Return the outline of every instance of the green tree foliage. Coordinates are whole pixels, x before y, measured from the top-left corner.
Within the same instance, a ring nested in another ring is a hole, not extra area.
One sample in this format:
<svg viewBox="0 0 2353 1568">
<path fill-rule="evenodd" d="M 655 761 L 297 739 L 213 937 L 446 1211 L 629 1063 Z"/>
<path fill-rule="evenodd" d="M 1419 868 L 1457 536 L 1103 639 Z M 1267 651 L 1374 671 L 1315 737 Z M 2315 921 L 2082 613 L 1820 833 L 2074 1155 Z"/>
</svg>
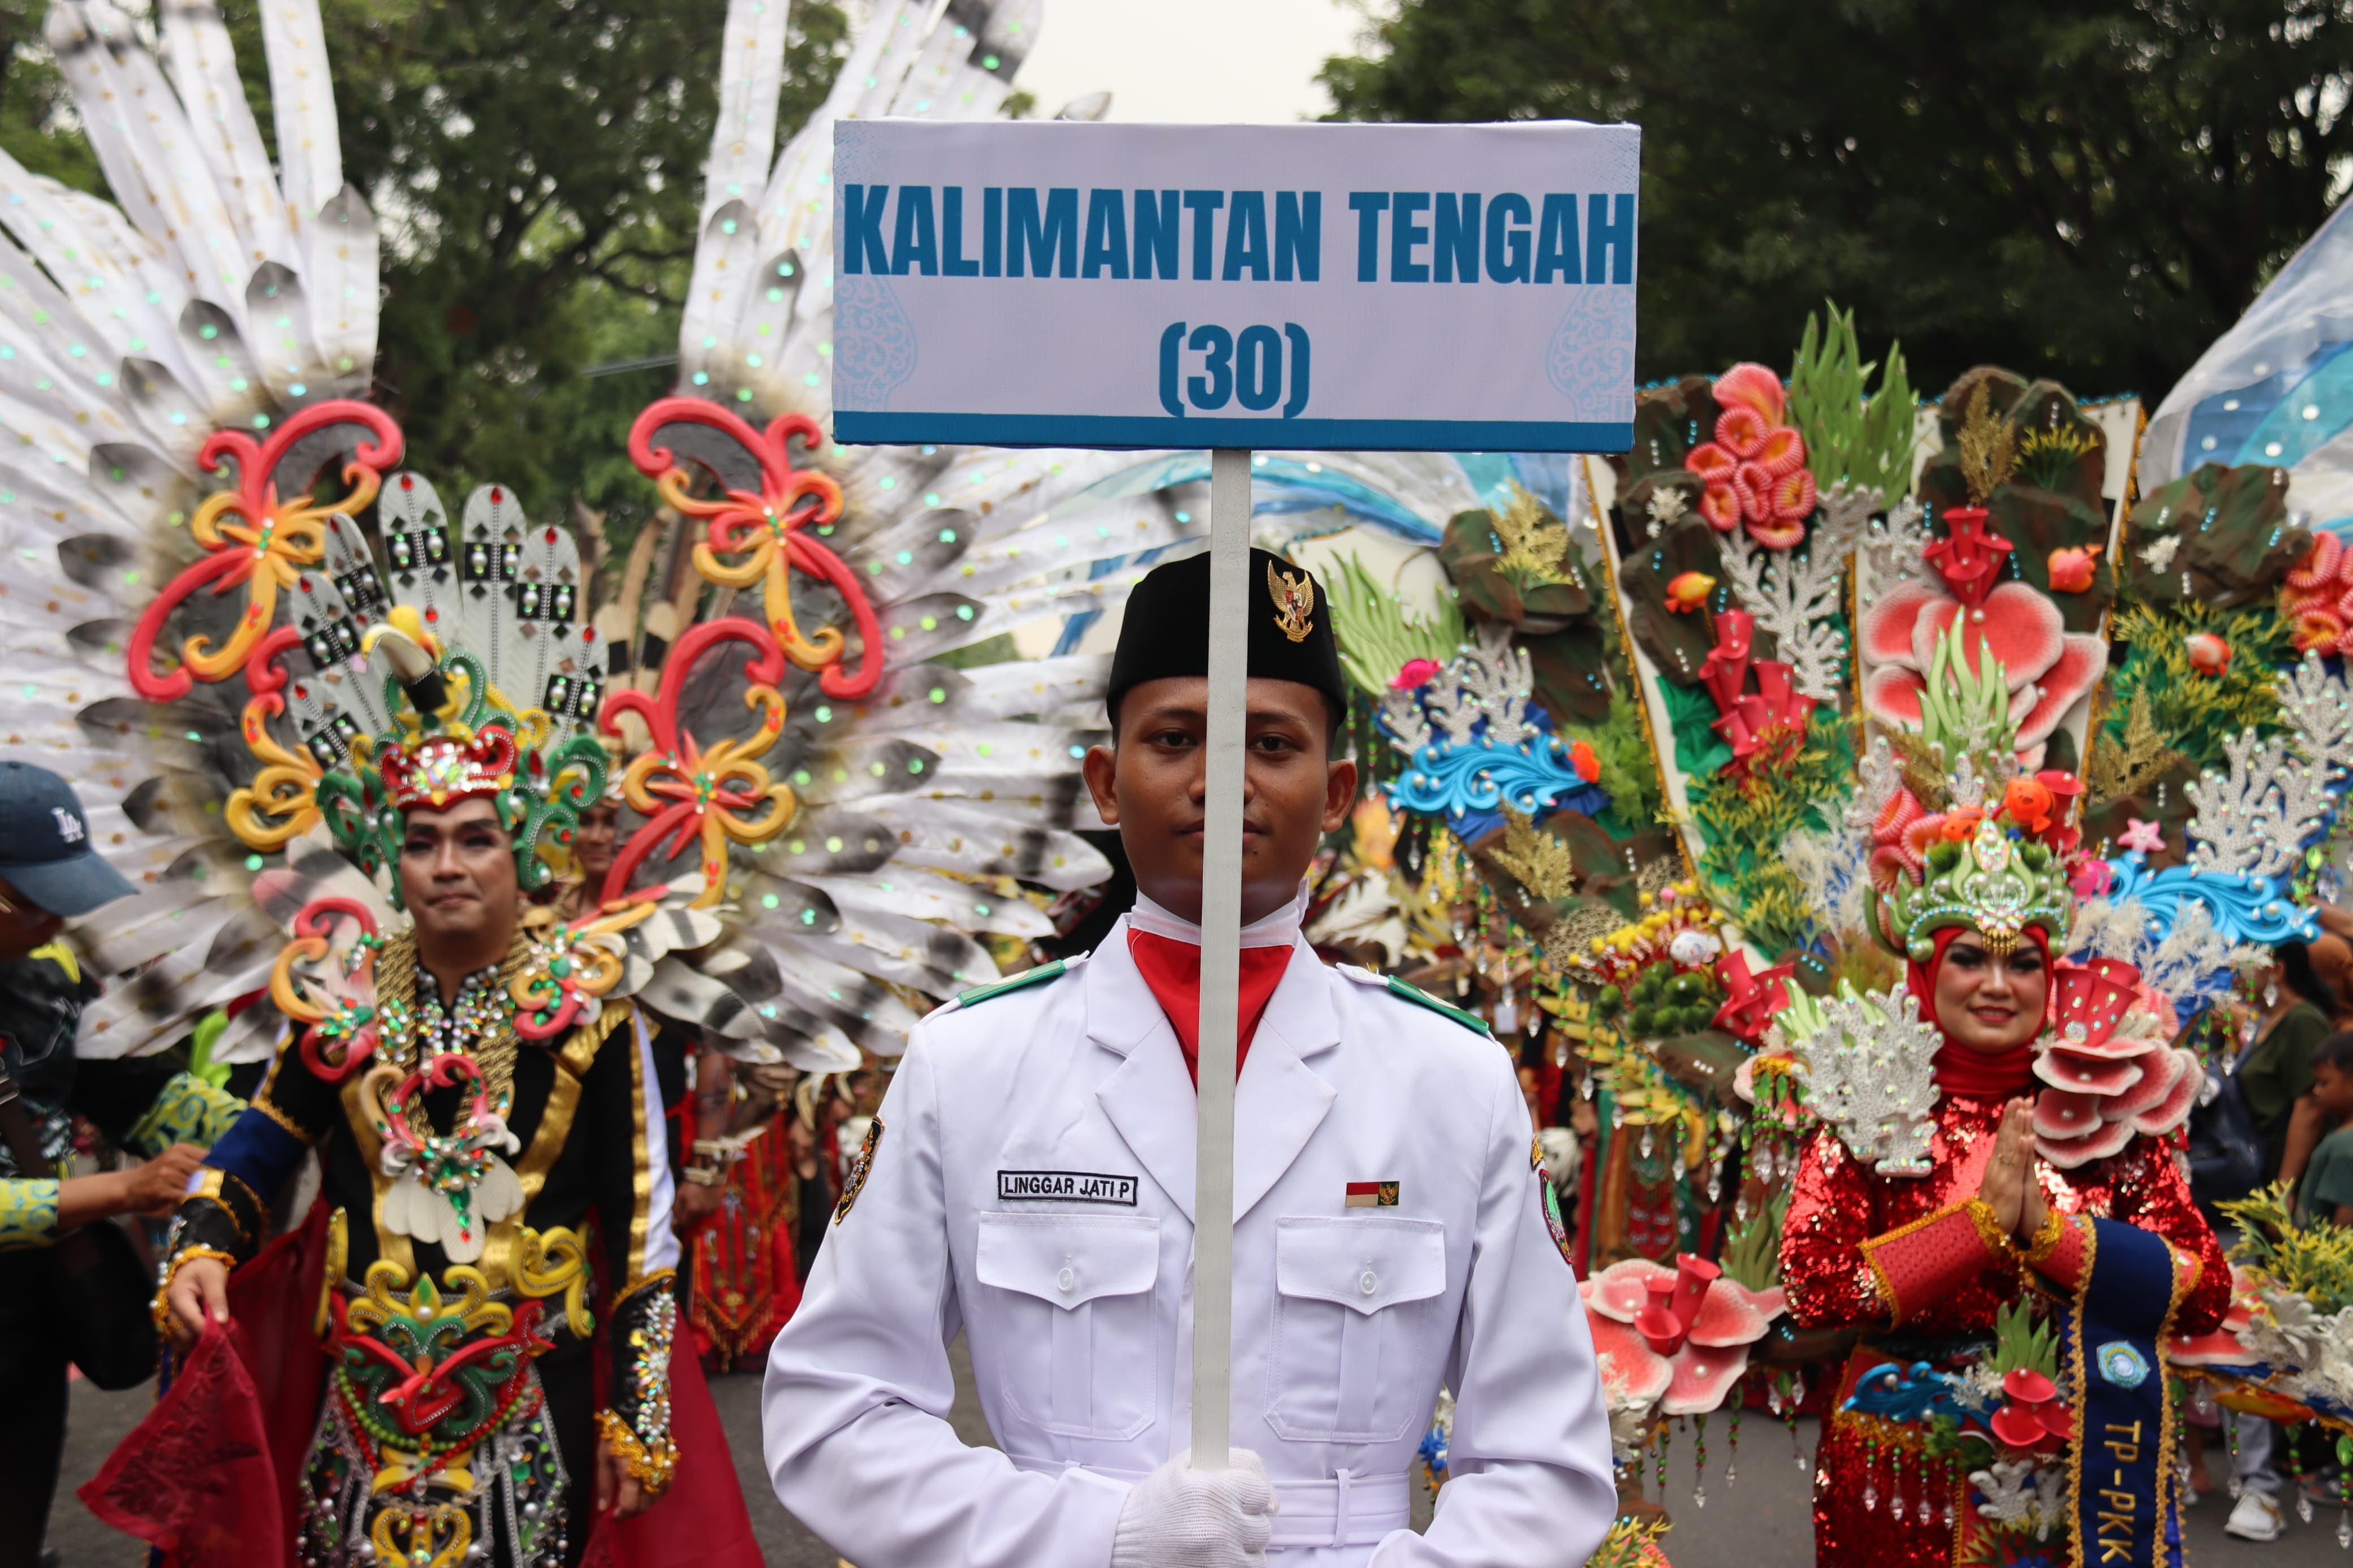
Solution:
<svg viewBox="0 0 2353 1568">
<path fill-rule="evenodd" d="M 1937 386 L 1983 361 L 2032 367 L 2085 393 L 2161 395 L 2331 209 L 2336 164 L 2353 148 L 2353 14 L 2326 0 L 1402 0 L 1363 57 L 1334 58 L 1323 73 L 1342 119 L 1457 121 L 1559 117 L 1641 122 L 1644 134 L 1640 374 L 1650 379 L 1765 355 L 1797 338 L 1810 309 L 1829 292 L 1877 332 L 1900 338 L 1921 384 Z"/>
<path fill-rule="evenodd" d="M 626 432 L 638 409 L 670 388 L 675 372 L 666 362 L 588 377 L 590 368 L 674 354 L 714 115 L 725 0 L 322 0 L 327 50 L 334 70 L 346 178 L 369 199 L 382 230 L 385 296 L 375 395 L 403 425 L 411 463 L 454 498 L 483 479 L 511 483 L 533 514 L 559 518 L 575 500 L 610 513 L 615 542 L 625 542 L 656 499 L 626 458 Z M 105 190 L 39 32 L 47 0 L 0 0 L 0 148 L 38 171 L 101 194 Z M 823 100 L 847 42 L 844 14 L 826 0 L 794 0 L 794 30 L 780 96 L 779 144 Z M 223 0 L 264 141 L 273 136 L 256 0 Z"/>
</svg>

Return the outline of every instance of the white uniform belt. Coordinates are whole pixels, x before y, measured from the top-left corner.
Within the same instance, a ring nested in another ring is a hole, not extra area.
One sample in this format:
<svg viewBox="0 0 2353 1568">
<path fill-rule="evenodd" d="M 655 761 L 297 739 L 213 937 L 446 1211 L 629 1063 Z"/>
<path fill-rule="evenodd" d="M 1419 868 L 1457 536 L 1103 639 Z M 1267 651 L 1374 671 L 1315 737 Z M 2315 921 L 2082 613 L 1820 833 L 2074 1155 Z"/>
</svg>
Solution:
<svg viewBox="0 0 2353 1568">
<path fill-rule="evenodd" d="M 1277 1480 L 1273 1483 L 1279 1505 L 1270 1547 L 1323 1547 L 1375 1543 L 1395 1531 L 1410 1527 L 1410 1484 L 1404 1472 L 1367 1477 L 1343 1471 L 1325 1480 Z M 1023 1470 L 1051 1474 L 1076 1468 L 1133 1484 L 1145 1479 L 1146 1473 L 1100 1466 L 1074 1466 L 1066 1461 L 1013 1456 L 1013 1462 Z"/>
</svg>

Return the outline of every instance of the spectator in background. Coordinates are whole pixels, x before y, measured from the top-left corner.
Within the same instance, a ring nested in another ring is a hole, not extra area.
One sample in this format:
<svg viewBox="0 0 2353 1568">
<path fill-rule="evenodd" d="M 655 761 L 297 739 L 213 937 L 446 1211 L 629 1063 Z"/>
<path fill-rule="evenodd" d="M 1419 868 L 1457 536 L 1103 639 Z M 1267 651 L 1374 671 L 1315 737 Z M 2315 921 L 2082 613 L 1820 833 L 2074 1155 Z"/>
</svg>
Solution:
<svg viewBox="0 0 2353 1568">
<path fill-rule="evenodd" d="M 2263 1184 L 2279 1181 L 2291 1153 L 2300 1172 L 2317 1128 L 2308 1111 L 2299 1123 L 2295 1109 L 2313 1086 L 2314 1052 L 2332 1034 L 2338 998 L 2316 970 L 2306 943 L 2288 942 L 2274 948 L 2274 963 L 2261 981 L 2258 993 L 2263 1010 L 2256 1018 L 2252 1040 L 2242 1050 L 2232 1070 L 2264 1149 Z M 2278 1500 L 2282 1483 L 2274 1458 L 2275 1426 L 2268 1421 L 2242 1415 L 2234 1421 L 2239 1438 L 2233 1460 L 2241 1492 L 2224 1530 L 2242 1539 L 2267 1542 L 2277 1538 L 2285 1522 Z"/>
<path fill-rule="evenodd" d="M 2274 963 L 2261 981 L 2258 993 L 2263 1010 L 2257 1017 L 2253 1039 L 2242 1056 L 2234 1072 L 2265 1150 L 2265 1182 L 2277 1181 L 2286 1151 L 2292 1110 L 2297 1100 L 2312 1087 L 2312 1051 L 2334 1031 L 2337 997 L 2315 969 L 2306 943 L 2287 942 L 2274 948 Z"/>
<path fill-rule="evenodd" d="M 2353 1029 L 2353 940 L 2340 931 L 2336 921 L 2323 920 L 2324 932 L 2306 947 L 2315 973 L 2328 987 L 2337 1001 L 2332 1023 L 2337 1029 Z"/>
<path fill-rule="evenodd" d="M 63 1449 L 70 1363 L 102 1388 L 130 1388 L 153 1373 L 156 1345 L 146 1303 L 153 1284 L 128 1238 L 107 1224 L 118 1215 L 171 1214 L 209 1143 L 235 1120 L 243 1104 L 181 1069 L 176 1052 L 82 1060 L 76 1051 L 81 1012 L 100 990 L 59 936 L 65 919 L 82 917 L 135 890 L 93 850 L 84 809 L 67 782 L 43 768 L 0 763 L 0 1568 L 31 1568 L 38 1562 Z M 73 1116 L 81 1115 L 142 1163 L 93 1175 L 67 1174 Z"/>
<path fill-rule="evenodd" d="M 2308 1162 L 2295 1172 L 2284 1167 L 2281 1179 L 2297 1183 L 2295 1211 L 2299 1224 L 2324 1222 L 2353 1226 L 2353 1031 L 2342 1031 L 2327 1037 L 2312 1055 L 2313 1087 L 2295 1107 L 2295 1120 L 2306 1124 L 2306 1135 L 2312 1146 Z"/>
</svg>

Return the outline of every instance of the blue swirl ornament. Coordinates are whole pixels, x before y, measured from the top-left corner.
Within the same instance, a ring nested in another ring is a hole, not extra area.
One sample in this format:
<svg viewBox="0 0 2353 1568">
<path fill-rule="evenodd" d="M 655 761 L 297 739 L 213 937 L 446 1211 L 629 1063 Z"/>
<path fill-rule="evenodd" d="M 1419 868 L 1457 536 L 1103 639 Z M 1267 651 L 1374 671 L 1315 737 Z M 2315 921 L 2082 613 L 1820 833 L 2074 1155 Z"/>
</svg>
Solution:
<svg viewBox="0 0 2353 1568">
<path fill-rule="evenodd" d="M 1959 1421 L 1965 1414 L 1955 1402 L 1947 1375 L 1935 1372 L 1927 1362 L 1915 1362 L 1907 1370 L 1895 1363 L 1883 1363 L 1862 1374 L 1842 1408 L 1898 1424 L 1926 1425 L 1937 1415 L 1949 1415 Z"/>
<path fill-rule="evenodd" d="M 1537 737 L 1514 747 L 1489 742 L 1489 722 L 1482 718 L 1473 725 L 1472 742 L 1459 746 L 1437 741 L 1413 752 L 1403 773 L 1384 786 L 1392 807 L 1440 817 L 1466 844 L 1502 826 L 1504 805 L 1536 822 L 1563 808 L 1593 816 L 1609 808 L 1609 795 L 1575 771 L 1567 743 L 1551 731 L 1550 717 L 1530 705 L 1525 718 Z M 1379 727 L 1394 740 L 1395 732 L 1384 718 Z"/>
<path fill-rule="evenodd" d="M 2118 902 L 2136 899 L 2147 913 L 2149 935 L 2159 942 L 2170 934 L 2185 905 L 2193 902 L 2204 906 L 2215 931 L 2227 942 L 2270 947 L 2289 941 L 2309 942 L 2317 939 L 2317 924 L 2307 911 L 2299 910 L 2284 880 L 2238 872 L 2203 871 L 2187 864 L 2151 872 L 2141 851 L 2132 850 L 2108 863 L 2115 879 L 2106 896 Z"/>
</svg>

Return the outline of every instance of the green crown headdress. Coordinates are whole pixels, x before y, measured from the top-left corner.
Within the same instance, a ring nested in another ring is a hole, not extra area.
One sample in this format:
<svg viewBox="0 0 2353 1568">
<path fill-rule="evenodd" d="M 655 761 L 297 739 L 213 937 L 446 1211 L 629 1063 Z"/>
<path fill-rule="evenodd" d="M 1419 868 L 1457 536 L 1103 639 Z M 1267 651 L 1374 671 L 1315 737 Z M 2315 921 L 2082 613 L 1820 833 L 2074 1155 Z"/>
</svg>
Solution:
<svg viewBox="0 0 2353 1568">
<path fill-rule="evenodd" d="M 2071 920 L 2072 894 L 2061 854 L 2004 824 L 1989 812 L 1959 838 L 1938 838 L 1927 846 L 1920 872 L 1899 871 L 1890 891 L 1873 894 L 1872 926 L 1891 951 L 1924 963 L 1934 955 L 1934 934 L 1947 928 L 1966 927 L 1978 931 L 1996 953 L 2011 952 L 2027 929 L 2040 926 L 2048 940 L 2063 942 Z"/>
<path fill-rule="evenodd" d="M 333 758 L 322 757 L 314 787 L 315 807 L 340 848 L 369 874 L 391 868 L 391 898 L 404 904 L 396 868 L 408 810 L 442 809 L 468 799 L 489 799 L 511 841 L 522 890 L 544 888 L 554 873 L 540 851 L 546 840 L 569 845 L 581 814 L 603 796 L 608 763 L 607 750 L 593 735 L 576 732 L 556 744 L 557 726 L 543 709 L 517 709 L 491 683 L 481 660 L 465 650 L 441 651 L 408 606 L 396 606 L 384 625 L 369 629 L 364 650 L 384 662 L 383 707 L 394 722 L 375 735 L 344 734 Z M 253 816 L 231 810 L 233 825 Z"/>
</svg>

